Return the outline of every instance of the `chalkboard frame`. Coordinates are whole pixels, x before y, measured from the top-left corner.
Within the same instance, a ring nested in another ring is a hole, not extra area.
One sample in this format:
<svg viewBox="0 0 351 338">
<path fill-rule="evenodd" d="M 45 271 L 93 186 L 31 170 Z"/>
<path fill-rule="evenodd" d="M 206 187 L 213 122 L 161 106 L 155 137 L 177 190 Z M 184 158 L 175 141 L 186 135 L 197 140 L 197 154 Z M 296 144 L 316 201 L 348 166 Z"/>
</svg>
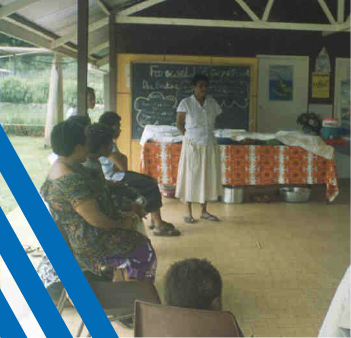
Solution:
<svg viewBox="0 0 351 338">
<path fill-rule="evenodd" d="M 136 123 L 133 115 L 134 111 L 133 104 L 134 106 L 134 93 L 133 72 L 132 70 L 134 65 L 142 64 L 143 65 L 161 65 L 188 66 L 211 67 L 217 68 L 218 67 L 228 67 L 232 68 L 241 67 L 249 68 L 248 93 L 248 109 L 247 116 L 248 120 L 247 125 L 247 129 L 252 132 L 256 130 L 256 123 L 257 119 L 256 112 L 256 103 L 257 95 L 256 91 L 257 85 L 257 64 L 253 62 L 253 58 L 241 59 L 241 62 L 233 62 L 234 58 L 213 57 L 210 62 L 171 61 L 160 61 L 156 60 L 154 61 L 130 60 L 130 78 L 131 110 L 131 136 L 133 141 L 139 140 L 141 136 L 135 137 L 134 128 L 134 123 Z M 234 128 L 238 130 L 242 128 Z"/>
</svg>

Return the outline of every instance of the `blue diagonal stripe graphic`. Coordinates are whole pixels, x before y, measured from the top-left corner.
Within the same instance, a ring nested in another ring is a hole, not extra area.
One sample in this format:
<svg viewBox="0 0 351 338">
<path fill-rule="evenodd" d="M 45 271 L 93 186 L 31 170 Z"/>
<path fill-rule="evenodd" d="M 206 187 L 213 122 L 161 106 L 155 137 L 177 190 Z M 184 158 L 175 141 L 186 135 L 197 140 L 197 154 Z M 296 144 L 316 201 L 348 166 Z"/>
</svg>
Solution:
<svg viewBox="0 0 351 338">
<path fill-rule="evenodd" d="M 0 247 L 0 253 L 8 268 L 42 329 L 44 333 L 47 337 L 71 337 L 70 333 L 41 281 L 27 255 L 21 245 L 11 226 L 0 207 L 0 222 L 1 226 Z M 55 326 L 55 330 L 51 329 Z"/>
<path fill-rule="evenodd" d="M 0 140 L 2 156 L 6 161 L 0 161 L 0 171 L 30 225 L 72 300 L 77 310 L 84 321 L 89 331 L 93 337 L 118 337 L 106 315 L 100 305 L 72 254 L 51 216 L 45 206 L 32 182 L 1 126 L 0 127 Z M 42 308 L 40 312 L 45 312 L 46 308 Z M 40 298 L 36 297 L 38 302 L 42 302 Z M 21 278 L 27 280 L 26 276 L 21 276 Z M 42 322 L 38 320 L 39 323 L 42 327 Z"/>
<path fill-rule="evenodd" d="M 13 338 L 11 337 L 22 338 L 26 338 L 26 336 L 22 328 L 18 322 L 17 319 L 13 313 L 12 310 L 8 304 L 3 294 L 0 289 L 0 316 L 1 320 L 0 329 L 0 336 L 3 338 L 8 338 L 6 337 Z"/>
</svg>

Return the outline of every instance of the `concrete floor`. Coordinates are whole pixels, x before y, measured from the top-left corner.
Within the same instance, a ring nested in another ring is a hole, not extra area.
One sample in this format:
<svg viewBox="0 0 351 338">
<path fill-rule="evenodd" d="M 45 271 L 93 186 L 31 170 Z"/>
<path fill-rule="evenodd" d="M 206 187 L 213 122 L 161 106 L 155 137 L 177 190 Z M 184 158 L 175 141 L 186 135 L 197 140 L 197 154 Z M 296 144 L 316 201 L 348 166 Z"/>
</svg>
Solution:
<svg viewBox="0 0 351 338">
<path fill-rule="evenodd" d="M 323 186 L 314 186 L 310 202 L 302 204 L 290 204 L 281 202 L 276 194 L 277 187 L 247 187 L 244 204 L 211 203 L 208 210 L 223 219 L 219 224 L 203 221 L 188 226 L 182 222 L 184 206 L 175 199 L 164 199 L 163 216 L 167 221 L 172 221 L 182 232 L 182 236 L 175 238 L 150 237 L 158 255 L 158 265 L 156 285 L 162 299 L 164 274 L 172 262 L 191 257 L 206 258 L 217 267 L 223 277 L 223 308 L 230 311 L 236 316 L 245 336 L 316 336 L 318 332 L 337 286 L 350 262 L 350 180 L 341 180 L 340 185 L 340 194 L 330 206 L 325 203 L 325 191 Z M 20 293 L 3 263 L 2 276 L 2 289 L 28 336 L 40 336 L 41 331 L 24 300 L 20 301 Z M 36 239 L 18 207 L 8 218 L 23 244 L 37 245 Z M 65 309 L 62 315 L 74 336 L 79 323 L 79 316 L 74 309 Z M 260 193 L 270 193 L 273 199 L 270 204 L 258 204 L 249 202 L 249 195 Z M 133 332 L 114 324 L 119 336 L 132 336 Z M 194 218 L 198 217 L 200 207 L 194 206 Z M 35 258 L 31 258 L 34 266 L 39 261 Z"/>
</svg>

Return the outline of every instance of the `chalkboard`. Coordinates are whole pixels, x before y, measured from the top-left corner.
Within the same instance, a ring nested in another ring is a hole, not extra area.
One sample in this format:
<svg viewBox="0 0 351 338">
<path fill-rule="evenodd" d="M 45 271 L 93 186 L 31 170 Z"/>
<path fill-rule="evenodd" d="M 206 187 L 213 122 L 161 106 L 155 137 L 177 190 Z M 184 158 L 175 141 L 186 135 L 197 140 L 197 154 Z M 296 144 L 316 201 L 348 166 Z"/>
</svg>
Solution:
<svg viewBox="0 0 351 338">
<path fill-rule="evenodd" d="M 185 64 L 153 63 L 153 64 L 139 63 L 132 63 L 132 139 L 140 139 L 144 128 L 146 124 L 157 125 L 176 125 L 176 110 L 181 100 L 192 95 L 192 89 L 191 80 L 195 73 L 201 73 L 207 75 L 210 80 L 209 94 L 218 102 L 221 107 L 223 112 L 216 120 L 216 128 L 225 129 L 244 129 L 249 130 L 249 110 L 250 88 L 250 66 L 244 66 L 189 65 Z"/>
</svg>

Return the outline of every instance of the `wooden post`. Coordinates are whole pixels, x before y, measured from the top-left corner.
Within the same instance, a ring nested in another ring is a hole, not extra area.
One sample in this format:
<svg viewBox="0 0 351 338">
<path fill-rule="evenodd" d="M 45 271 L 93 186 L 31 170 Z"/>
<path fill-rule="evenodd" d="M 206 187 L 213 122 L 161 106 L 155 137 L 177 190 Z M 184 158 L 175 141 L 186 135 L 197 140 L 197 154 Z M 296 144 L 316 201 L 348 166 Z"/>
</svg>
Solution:
<svg viewBox="0 0 351 338">
<path fill-rule="evenodd" d="M 107 111 L 111 111 L 110 106 L 110 98 L 109 100 L 110 94 L 110 89 L 109 74 L 104 74 L 103 78 L 104 90 L 104 110 Z"/>
<path fill-rule="evenodd" d="M 77 91 L 77 97 L 78 95 L 77 105 L 78 115 L 83 115 L 83 116 L 87 114 L 87 95 L 86 91 L 87 85 L 87 72 L 88 50 L 88 34 L 89 12 L 89 0 L 77 0 L 78 6 L 78 58 Z"/>
<path fill-rule="evenodd" d="M 116 43 L 116 31 L 115 12 L 111 12 L 109 19 L 109 85 L 109 110 L 116 112 L 117 108 L 116 106 L 117 92 L 116 87 L 117 89 L 117 66 Z"/>
<path fill-rule="evenodd" d="M 55 53 L 52 64 L 50 82 L 49 92 L 49 96 L 47 106 L 46 123 L 45 130 L 44 147 L 50 147 L 50 137 L 53 126 L 57 123 L 63 120 L 63 89 L 62 72 L 62 68 L 61 64 L 62 58 L 60 54 Z"/>
</svg>

